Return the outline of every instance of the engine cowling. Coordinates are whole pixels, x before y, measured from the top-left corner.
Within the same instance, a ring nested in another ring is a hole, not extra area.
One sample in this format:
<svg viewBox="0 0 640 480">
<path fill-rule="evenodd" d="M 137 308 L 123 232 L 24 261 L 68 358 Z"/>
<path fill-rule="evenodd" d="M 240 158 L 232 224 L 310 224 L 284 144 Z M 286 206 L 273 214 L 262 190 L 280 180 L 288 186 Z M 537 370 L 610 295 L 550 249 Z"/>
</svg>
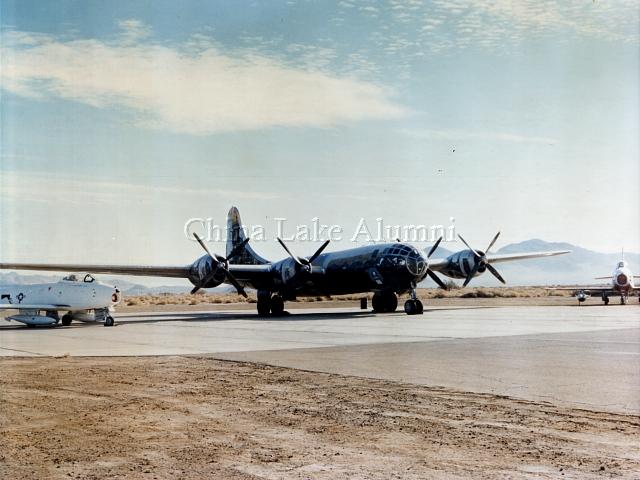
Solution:
<svg viewBox="0 0 640 480">
<path fill-rule="evenodd" d="M 448 263 L 445 269 L 442 270 L 442 273 L 452 278 L 466 278 L 473 269 L 478 260 L 471 250 L 462 250 L 464 251 L 457 252 L 451 255 L 446 259 Z M 474 277 L 486 271 L 486 265 L 480 265 Z"/>
<path fill-rule="evenodd" d="M 199 286 L 202 288 L 213 288 L 223 283 L 226 277 L 226 273 L 223 265 L 212 257 L 208 255 L 204 255 L 198 259 L 191 265 L 189 273 L 189 281 L 195 286 Z"/>
</svg>

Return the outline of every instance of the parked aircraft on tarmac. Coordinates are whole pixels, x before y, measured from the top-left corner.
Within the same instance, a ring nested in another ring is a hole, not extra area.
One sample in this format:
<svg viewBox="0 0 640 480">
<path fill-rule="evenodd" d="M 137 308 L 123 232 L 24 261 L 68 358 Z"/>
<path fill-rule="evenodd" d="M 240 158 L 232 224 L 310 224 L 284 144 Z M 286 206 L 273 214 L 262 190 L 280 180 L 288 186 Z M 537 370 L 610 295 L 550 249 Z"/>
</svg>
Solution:
<svg viewBox="0 0 640 480">
<path fill-rule="evenodd" d="M 423 313 L 423 305 L 416 297 L 416 285 L 428 276 L 442 288 L 447 288 L 436 272 L 455 278 L 465 279 L 464 287 L 474 278 L 487 270 L 501 282 L 506 283 L 493 265 L 500 262 L 565 254 L 568 250 L 498 255 L 487 253 L 499 237 L 497 233 L 485 251 L 475 250 L 461 237 L 468 249 L 457 252 L 444 259 L 430 260 L 442 238 L 436 242 L 425 257 L 415 246 L 401 242 L 369 245 L 336 252 L 322 253 L 328 244 L 328 239 L 309 257 L 295 256 L 280 238 L 278 240 L 289 257 L 272 263 L 260 256 L 248 245 L 237 208 L 232 207 L 228 215 L 228 224 L 226 257 L 210 252 L 202 240 L 194 235 L 206 253 L 190 265 L 182 266 L 73 265 L 1 263 L 0 269 L 24 269 L 46 271 L 87 271 L 99 273 L 186 278 L 194 285 L 192 294 L 203 288 L 212 288 L 224 283 L 232 284 L 240 294 L 246 296 L 245 287 L 257 289 L 257 310 L 260 315 L 281 315 L 284 311 L 284 302 L 300 296 L 332 295 L 374 292 L 372 303 L 374 312 L 394 312 L 397 307 L 397 294 L 410 293 L 411 297 L 404 305 L 405 312 L 410 315 Z"/>
<path fill-rule="evenodd" d="M 37 325 L 55 325 L 61 321 L 64 326 L 69 326 L 74 319 L 86 322 L 103 322 L 105 326 L 113 326 L 114 320 L 110 313 L 110 309 L 121 301 L 121 293 L 117 288 L 96 282 L 91 275 L 87 274 L 81 282 L 75 275 L 71 275 L 56 283 L 51 283 L 24 285 L 0 285 L 0 310 L 18 310 L 18 314 L 11 314 L 4 319 L 23 323 L 30 327 Z M 59 311 L 66 311 L 61 320 L 59 315 Z"/>
<path fill-rule="evenodd" d="M 567 290 L 576 292 L 575 295 L 578 300 L 579 304 L 585 301 L 590 296 L 599 295 L 606 306 L 608 305 L 610 296 L 620 295 L 620 304 L 627 305 L 629 294 L 634 291 L 639 291 L 640 287 L 634 285 L 634 278 L 640 278 L 640 276 L 634 276 L 624 260 L 624 256 L 617 264 L 611 276 L 596 277 L 595 280 L 611 280 L 609 285 L 574 287 L 564 287 L 550 288 L 553 290 Z"/>
</svg>

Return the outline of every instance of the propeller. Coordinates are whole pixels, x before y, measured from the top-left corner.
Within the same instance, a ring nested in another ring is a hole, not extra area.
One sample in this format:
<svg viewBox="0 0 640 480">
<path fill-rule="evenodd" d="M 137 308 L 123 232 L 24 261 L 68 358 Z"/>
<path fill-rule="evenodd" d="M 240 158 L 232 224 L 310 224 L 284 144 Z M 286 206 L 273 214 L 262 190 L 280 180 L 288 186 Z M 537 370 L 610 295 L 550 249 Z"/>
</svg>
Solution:
<svg viewBox="0 0 640 480">
<path fill-rule="evenodd" d="M 494 237 L 487 248 L 482 254 L 471 247 L 459 233 L 458 236 L 463 243 L 472 251 L 476 259 L 476 261 L 472 269 L 469 273 L 462 286 L 466 287 L 469 282 L 482 267 L 484 267 L 492 273 L 501 283 L 505 284 L 506 282 L 498 272 L 489 262 L 486 256 L 486 254 L 495 243 L 501 233 L 499 231 Z"/>
<path fill-rule="evenodd" d="M 216 254 L 212 254 L 199 236 L 195 233 L 193 233 L 194 237 L 209 256 L 213 260 L 217 263 L 217 268 L 222 269 L 225 274 L 226 279 L 236 288 L 237 292 L 247 298 L 248 296 L 244 289 L 229 270 L 229 260 L 239 255 L 249 241 L 249 239 L 244 240 L 233 248 L 227 258 Z M 197 292 L 213 278 L 217 270 L 213 268 L 211 272 L 208 276 L 201 280 L 200 284 L 193 288 L 190 293 L 193 294 Z"/>
<path fill-rule="evenodd" d="M 297 267 L 296 270 L 296 275 L 301 272 L 308 273 L 312 273 L 312 263 L 324 250 L 330 242 L 328 238 L 316 251 L 311 257 L 300 257 L 293 255 L 293 254 L 282 240 L 278 236 L 277 238 L 278 241 L 284 249 L 294 261 Z"/>
<path fill-rule="evenodd" d="M 447 285 L 436 275 L 434 271 L 428 268 L 428 260 L 433 254 L 437 249 L 439 245 L 443 239 L 442 235 L 431 248 L 427 254 L 427 275 L 441 288 L 445 290 L 449 290 L 448 289 Z"/>
</svg>

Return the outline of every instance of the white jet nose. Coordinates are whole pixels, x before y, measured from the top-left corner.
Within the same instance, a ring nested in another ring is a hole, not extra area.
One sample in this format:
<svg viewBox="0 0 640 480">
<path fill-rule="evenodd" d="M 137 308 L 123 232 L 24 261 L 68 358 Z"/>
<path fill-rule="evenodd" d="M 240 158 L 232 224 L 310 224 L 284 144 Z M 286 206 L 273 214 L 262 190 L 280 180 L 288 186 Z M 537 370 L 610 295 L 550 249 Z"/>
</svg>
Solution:
<svg viewBox="0 0 640 480">
<path fill-rule="evenodd" d="M 121 299 L 121 294 L 119 289 L 117 288 L 115 288 L 114 292 L 111 297 L 112 302 L 114 305 L 120 303 Z"/>
</svg>

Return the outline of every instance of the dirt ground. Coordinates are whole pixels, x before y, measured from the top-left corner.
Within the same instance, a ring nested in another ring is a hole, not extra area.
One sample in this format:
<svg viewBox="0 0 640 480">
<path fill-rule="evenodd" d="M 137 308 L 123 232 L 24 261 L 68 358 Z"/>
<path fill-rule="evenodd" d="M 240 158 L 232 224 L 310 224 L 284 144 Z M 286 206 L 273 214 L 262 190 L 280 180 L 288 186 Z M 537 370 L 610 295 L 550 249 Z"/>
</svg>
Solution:
<svg viewBox="0 0 640 480">
<path fill-rule="evenodd" d="M 134 304 L 130 305 L 125 302 L 116 307 L 116 312 L 123 313 L 177 311 L 210 311 L 233 310 L 245 310 L 249 312 L 255 312 L 255 305 L 241 300 L 236 296 L 228 298 L 229 303 L 208 303 L 207 299 L 215 296 L 204 297 L 194 304 L 184 303 L 180 296 L 167 295 L 153 298 L 156 303 L 144 297 L 135 297 Z M 463 298 L 457 297 L 437 298 L 421 297 L 425 308 L 454 306 L 467 307 L 490 306 L 578 306 L 577 299 L 567 296 L 549 296 L 545 297 L 505 297 L 483 298 Z M 292 310 L 303 308 L 360 308 L 360 301 L 347 298 L 334 298 L 317 301 L 302 300 L 286 302 L 286 310 Z M 592 298 L 581 306 L 602 305 L 601 300 Z M 397 311 L 402 311 L 404 301 L 408 298 L 406 295 L 399 298 Z M 367 304 L 368 309 L 372 308 L 370 299 Z"/>
<path fill-rule="evenodd" d="M 108 479 L 113 478 L 327 479 L 522 478 L 640 478 L 640 417 L 567 408 L 501 397 L 383 381 L 192 357 L 114 358 L 20 358 L 0 360 L 0 477 L 5 479 L 40 478 Z"/>
</svg>

